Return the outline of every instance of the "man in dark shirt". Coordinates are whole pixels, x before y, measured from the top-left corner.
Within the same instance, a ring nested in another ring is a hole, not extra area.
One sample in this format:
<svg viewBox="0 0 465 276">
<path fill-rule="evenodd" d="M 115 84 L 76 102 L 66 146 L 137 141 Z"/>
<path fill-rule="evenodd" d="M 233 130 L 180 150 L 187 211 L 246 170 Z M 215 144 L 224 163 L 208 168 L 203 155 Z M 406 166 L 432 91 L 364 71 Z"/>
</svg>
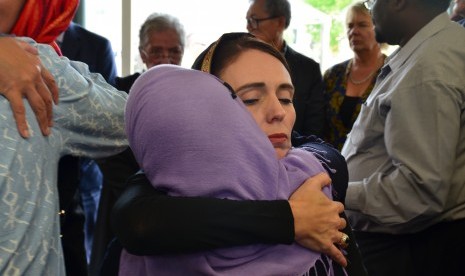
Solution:
<svg viewBox="0 0 465 276">
<path fill-rule="evenodd" d="M 272 45 L 282 52 L 291 70 L 291 75 L 292 81 L 295 87 L 294 102 L 293 102 L 297 115 L 294 130 L 298 132 L 302 135 L 308 135 L 313 134 L 321 137 L 324 123 L 324 107 L 323 86 L 322 77 L 319 64 L 313 60 L 297 52 L 287 45 L 283 38 L 284 30 L 289 26 L 291 17 L 291 10 L 288 0 L 252 0 L 246 16 L 247 22 L 247 28 L 249 32 L 258 38 Z"/>
</svg>

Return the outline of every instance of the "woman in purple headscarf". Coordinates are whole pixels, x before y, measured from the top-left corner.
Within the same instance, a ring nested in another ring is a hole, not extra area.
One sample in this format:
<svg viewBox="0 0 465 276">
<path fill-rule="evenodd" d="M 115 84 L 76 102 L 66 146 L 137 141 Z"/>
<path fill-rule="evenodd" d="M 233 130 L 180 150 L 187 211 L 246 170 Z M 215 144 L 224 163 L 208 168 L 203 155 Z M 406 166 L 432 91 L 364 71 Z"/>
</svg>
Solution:
<svg viewBox="0 0 465 276">
<path fill-rule="evenodd" d="M 182 255 L 192 252 L 206 251 L 221 248 L 236 248 L 243 245 L 270 244 L 288 244 L 297 243 L 316 252 L 323 252 L 342 265 L 348 264 L 339 248 L 347 244 L 347 235 L 339 231 L 346 222 L 337 217 L 343 206 L 330 200 L 320 189 L 329 183 L 327 174 L 319 174 L 308 179 L 288 198 L 272 200 L 240 200 L 220 199 L 209 196 L 171 196 L 157 184 L 153 182 L 158 189 L 153 188 L 143 173 L 130 178 L 128 188 L 115 206 L 112 221 L 119 240 L 130 253 L 137 255 Z M 292 98 L 288 93 L 287 85 L 278 85 L 272 81 L 284 81 L 283 75 L 288 74 L 287 64 L 280 53 L 268 45 L 255 39 L 247 33 L 230 33 L 224 35 L 201 54 L 193 66 L 229 82 L 273 145 L 279 158 L 285 155 L 291 146 L 289 139 L 293 123 L 292 116 L 296 116 L 292 107 Z M 333 191 L 334 198 L 343 203 L 347 179 L 347 169 L 343 157 L 333 148 L 313 137 L 297 137 L 293 134 L 292 143 L 315 154 L 326 169 L 335 185 Z M 355 243 L 351 241 L 346 248 L 350 262 L 347 268 L 350 275 L 366 275 Z M 102 270 L 106 273 L 115 273 L 113 263 L 120 263 L 116 245 L 106 264 Z M 330 269 L 328 262 L 317 262 L 308 275 L 327 275 Z M 272 65 L 264 59 L 256 59 L 255 54 L 249 55 L 240 62 L 242 54 L 251 50 L 257 51 L 276 62 Z M 209 180 L 212 187 L 225 179 L 213 174 Z M 228 145 L 223 134 L 209 139 L 221 141 L 220 145 Z M 187 181 L 191 187 L 202 186 L 202 179 L 194 181 Z M 335 266 L 336 275 L 346 275 L 342 268 Z M 122 269 L 126 265 L 132 266 L 123 255 Z M 279 129 L 269 128 L 277 123 L 284 127 Z M 351 237 L 350 226 L 342 230 Z M 274 274 L 268 270 L 258 274 Z M 281 262 L 286 263 L 287 258 L 280 258 Z M 253 186 L 254 182 L 250 180 L 248 186 Z M 234 161 L 230 158 L 228 164 Z"/>
<path fill-rule="evenodd" d="M 136 158 L 154 186 L 173 196 L 205 196 L 232 199 L 257 199 L 266 200 L 287 199 L 297 187 L 309 177 L 325 171 L 320 162 L 309 152 L 298 149 L 290 149 L 290 143 L 286 146 L 286 136 L 290 133 L 295 117 L 291 102 L 293 90 L 289 75 L 285 74 L 275 82 L 264 86 L 275 85 L 281 101 L 287 102 L 283 106 L 276 100 L 273 122 L 268 127 L 273 133 L 268 136 L 261 130 L 240 99 L 234 94 L 218 79 L 208 74 L 172 66 L 161 66 L 150 70 L 139 78 L 131 92 L 126 109 L 126 129 L 131 146 Z M 296 244 L 288 245 L 255 245 L 199 252 L 190 254 L 158 256 L 135 256 L 124 252 L 121 260 L 120 275 L 134 274 L 139 275 L 195 275 L 303 275 L 311 269 L 317 261 L 330 264 L 331 260 L 325 256 Z M 250 97 L 251 89 L 263 90 L 263 97 L 270 92 L 276 93 L 271 87 L 254 88 L 254 81 L 235 92 L 243 97 Z M 277 60 L 269 68 L 276 68 Z M 329 197 L 329 186 L 324 190 Z M 327 272 L 331 273 L 331 266 L 327 266 Z M 276 75 L 275 69 L 267 72 Z M 252 51 L 252 55 L 261 55 Z"/>
<path fill-rule="evenodd" d="M 167 191 L 169 195 L 188 196 L 206 196 L 233 199 L 287 199 L 306 178 L 324 170 L 312 154 L 299 150 L 291 150 L 290 135 L 295 118 L 295 112 L 292 106 L 293 87 L 286 67 L 279 54 L 274 56 L 262 51 L 250 49 L 236 57 L 222 73 L 222 79 L 228 79 L 253 116 L 254 122 L 239 101 L 226 100 L 221 90 L 199 76 L 187 74 L 184 69 L 166 72 L 149 71 L 145 82 L 135 87 L 131 94 L 138 98 L 135 105 L 130 99 L 128 105 L 128 135 L 137 158 L 155 187 Z M 332 271 L 329 259 L 324 255 L 305 249 L 296 244 L 288 245 L 262 245 L 246 246 L 175 256 L 139 257 L 123 253 L 120 274 L 128 272 L 146 274 L 151 272 L 159 274 L 197 273 L 204 274 L 246 274 L 260 275 L 305 274 L 318 262 L 323 263 L 327 274 Z M 263 64 L 262 70 L 245 69 L 243 62 Z M 150 90 L 165 91 L 154 98 L 136 95 L 150 95 Z M 154 132 L 146 128 L 148 123 L 155 128 Z M 237 79 L 237 69 L 245 72 Z M 166 101 L 160 100 L 160 95 L 166 96 Z M 145 115 L 141 115 L 141 110 L 146 110 Z M 216 78 L 214 84 L 218 85 Z"/>
</svg>

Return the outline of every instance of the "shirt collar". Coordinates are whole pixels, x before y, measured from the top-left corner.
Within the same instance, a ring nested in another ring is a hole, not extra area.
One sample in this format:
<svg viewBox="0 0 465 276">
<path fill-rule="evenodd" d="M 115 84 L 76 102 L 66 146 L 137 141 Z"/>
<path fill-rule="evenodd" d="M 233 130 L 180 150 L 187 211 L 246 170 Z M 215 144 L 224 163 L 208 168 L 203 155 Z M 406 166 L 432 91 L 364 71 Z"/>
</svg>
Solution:
<svg viewBox="0 0 465 276">
<path fill-rule="evenodd" d="M 385 64 L 389 65 L 392 71 L 397 71 L 408 59 L 417 48 L 425 41 L 447 26 L 451 22 L 446 12 L 445 12 L 438 15 L 413 36 L 407 43 L 404 47 L 400 47 L 396 50 L 386 59 Z"/>
</svg>

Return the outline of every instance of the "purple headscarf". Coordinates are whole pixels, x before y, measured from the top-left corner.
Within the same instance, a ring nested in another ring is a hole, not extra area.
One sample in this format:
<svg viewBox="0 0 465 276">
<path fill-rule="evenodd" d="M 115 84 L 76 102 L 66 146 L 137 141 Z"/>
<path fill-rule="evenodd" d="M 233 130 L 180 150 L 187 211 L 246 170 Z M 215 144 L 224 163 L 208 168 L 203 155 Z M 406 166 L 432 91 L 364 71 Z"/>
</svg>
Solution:
<svg viewBox="0 0 465 276">
<path fill-rule="evenodd" d="M 311 153 L 293 148 L 286 157 L 278 160 L 271 143 L 239 99 L 233 97 L 231 92 L 223 82 L 210 74 L 170 65 L 161 65 L 152 68 L 139 77 L 131 90 L 126 109 L 126 130 L 131 148 L 141 167 L 154 187 L 165 191 L 174 196 L 202 196 L 233 199 L 245 199 L 266 200 L 287 199 L 298 186 L 309 177 L 325 171 L 319 161 Z M 120 275 L 304 275 L 323 255 L 304 248 L 295 243 L 291 245 L 252 245 L 206 251 L 191 254 L 154 256 L 135 256 L 123 251 L 120 266 Z M 325 188 L 325 193 L 330 197 L 329 188 Z"/>
</svg>

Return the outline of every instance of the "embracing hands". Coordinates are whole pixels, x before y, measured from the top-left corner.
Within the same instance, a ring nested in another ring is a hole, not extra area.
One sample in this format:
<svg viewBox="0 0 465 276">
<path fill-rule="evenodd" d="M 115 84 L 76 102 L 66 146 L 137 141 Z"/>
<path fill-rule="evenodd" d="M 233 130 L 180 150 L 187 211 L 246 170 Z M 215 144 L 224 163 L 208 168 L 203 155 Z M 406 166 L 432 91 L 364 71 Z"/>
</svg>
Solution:
<svg viewBox="0 0 465 276">
<path fill-rule="evenodd" d="M 36 116 L 43 135 L 50 135 L 50 128 L 53 124 L 53 113 L 52 115 L 53 102 L 58 104 L 58 90 L 53 77 L 43 66 L 38 56 L 37 49 L 27 43 L 11 37 L 0 37 L 0 93 L 9 100 L 17 126 L 20 135 L 25 138 L 29 137 L 28 126 L 26 120 L 25 108 L 23 102 L 23 98 L 27 99 Z"/>
<path fill-rule="evenodd" d="M 345 267 L 347 265 L 347 261 L 341 251 L 334 243 L 338 243 L 345 234 L 340 231 L 346 226 L 346 221 L 338 215 L 344 211 L 343 203 L 330 200 L 322 191 L 325 186 L 330 185 L 331 181 L 330 177 L 326 174 L 322 173 L 308 179 L 291 195 L 289 202 L 294 217 L 295 241 L 305 247 L 328 255 L 335 261 Z"/>
</svg>

